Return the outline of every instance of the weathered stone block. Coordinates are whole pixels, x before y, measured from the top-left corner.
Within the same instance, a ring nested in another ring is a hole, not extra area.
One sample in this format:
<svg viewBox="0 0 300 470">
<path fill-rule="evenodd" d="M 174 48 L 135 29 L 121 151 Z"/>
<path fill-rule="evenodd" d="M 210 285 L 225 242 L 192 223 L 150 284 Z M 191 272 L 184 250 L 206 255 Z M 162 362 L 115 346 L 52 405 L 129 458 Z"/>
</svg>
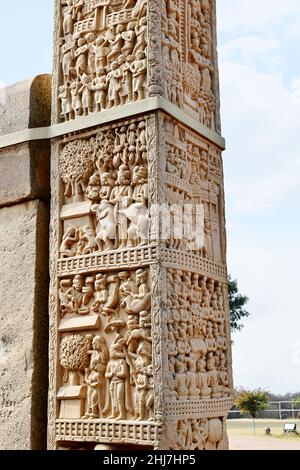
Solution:
<svg viewBox="0 0 300 470">
<path fill-rule="evenodd" d="M 37 76 L 33 79 L 17 83 L 6 88 L 5 93 L 5 100 L 4 104 L 0 105 L 0 135 L 5 135 L 26 129 L 47 126 L 50 124 L 51 101 L 51 75 L 45 74 Z"/>
<path fill-rule="evenodd" d="M 48 324 L 47 303 L 48 291 L 48 208 L 43 202 L 30 201 L 7 208 L 0 209 L 0 300 L 0 375 L 1 379 L 0 396 L 0 449 L 43 449 L 46 445 L 47 360 Z"/>
<path fill-rule="evenodd" d="M 0 185 L 0 207 L 15 204 L 26 200 L 30 200 L 38 198 L 44 200 L 49 199 L 49 161 L 50 157 L 49 144 L 47 141 L 38 141 L 36 142 L 27 142 L 17 145 L 5 148 L 0 150 L 0 172 L 1 176 Z"/>
</svg>

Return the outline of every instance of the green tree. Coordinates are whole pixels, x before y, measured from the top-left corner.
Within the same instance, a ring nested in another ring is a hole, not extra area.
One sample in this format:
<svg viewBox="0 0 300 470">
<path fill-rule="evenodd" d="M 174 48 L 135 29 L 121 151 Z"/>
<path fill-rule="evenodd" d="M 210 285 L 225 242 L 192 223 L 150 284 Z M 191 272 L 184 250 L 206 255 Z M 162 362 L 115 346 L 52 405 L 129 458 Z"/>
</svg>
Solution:
<svg viewBox="0 0 300 470">
<path fill-rule="evenodd" d="M 248 297 L 243 295 L 239 293 L 238 287 L 237 280 L 231 278 L 230 274 L 228 277 L 228 289 L 229 299 L 230 315 L 230 319 L 231 327 L 232 331 L 239 331 L 244 327 L 241 323 L 242 319 L 247 317 L 251 314 L 244 308 L 248 301 Z"/>
<path fill-rule="evenodd" d="M 255 419 L 258 412 L 264 410 L 268 408 L 268 392 L 258 389 L 252 391 L 250 390 L 242 389 L 237 392 L 237 396 L 235 401 L 235 405 L 239 408 L 241 412 L 248 413 L 252 416 L 254 433 L 256 435 Z"/>
</svg>

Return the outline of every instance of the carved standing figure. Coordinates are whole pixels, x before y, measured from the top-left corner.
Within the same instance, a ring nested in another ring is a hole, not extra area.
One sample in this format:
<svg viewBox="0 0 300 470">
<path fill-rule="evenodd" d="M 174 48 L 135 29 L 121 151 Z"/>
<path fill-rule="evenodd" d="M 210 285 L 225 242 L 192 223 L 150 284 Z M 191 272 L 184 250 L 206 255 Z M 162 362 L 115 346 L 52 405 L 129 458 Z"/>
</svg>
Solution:
<svg viewBox="0 0 300 470">
<path fill-rule="evenodd" d="M 82 419 L 93 419 L 102 418 L 102 410 L 104 405 L 105 395 L 105 374 L 106 368 L 109 358 L 109 352 L 104 337 L 98 335 L 94 337 L 92 344 L 92 350 L 89 351 L 90 359 L 89 367 L 85 371 L 85 381 L 88 387 L 87 394 L 87 410 Z"/>
</svg>

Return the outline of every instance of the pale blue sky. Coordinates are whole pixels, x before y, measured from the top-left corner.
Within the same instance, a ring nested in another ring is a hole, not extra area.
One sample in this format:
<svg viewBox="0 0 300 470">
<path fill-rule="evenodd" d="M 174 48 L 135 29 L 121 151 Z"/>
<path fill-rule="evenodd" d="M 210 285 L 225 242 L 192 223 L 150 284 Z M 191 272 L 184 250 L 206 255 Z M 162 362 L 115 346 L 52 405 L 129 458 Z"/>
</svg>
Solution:
<svg viewBox="0 0 300 470">
<path fill-rule="evenodd" d="M 299 271 L 300 261 L 300 162 L 299 147 L 300 125 L 300 66 L 299 57 L 300 35 L 300 0 L 219 0 L 218 13 L 220 70 L 223 133 L 227 140 L 227 150 L 224 154 L 228 241 L 228 257 L 229 271 L 238 279 L 241 290 L 250 297 L 249 309 L 251 313 L 243 331 L 235 335 L 233 351 L 235 384 L 247 387 L 265 387 L 275 392 L 300 391 L 300 304 L 296 295 L 300 281 Z M 0 82 L 10 84 L 41 73 L 51 72 L 52 63 L 53 0 L 14 0 L 13 4 L 0 0 L 1 12 L 0 47 Z"/>
</svg>

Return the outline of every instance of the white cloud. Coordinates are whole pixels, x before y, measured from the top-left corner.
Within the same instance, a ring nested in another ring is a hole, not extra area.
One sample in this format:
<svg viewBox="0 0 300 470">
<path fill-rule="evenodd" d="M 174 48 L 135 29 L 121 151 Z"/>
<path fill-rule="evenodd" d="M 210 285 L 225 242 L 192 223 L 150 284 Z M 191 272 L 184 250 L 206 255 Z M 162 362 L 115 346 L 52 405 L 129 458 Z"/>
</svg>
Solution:
<svg viewBox="0 0 300 470">
<path fill-rule="evenodd" d="M 224 156 L 227 214 L 229 272 L 238 279 L 240 290 L 250 297 L 249 308 L 251 316 L 245 320 L 245 329 L 235 335 L 233 348 L 235 384 L 248 387 L 264 387 L 276 392 L 300 391 L 299 379 L 300 335 L 299 307 L 296 298 L 299 280 L 298 269 L 300 262 L 299 240 L 300 236 L 299 218 L 300 202 L 300 157 L 299 146 L 300 124 L 300 81 L 299 70 L 295 66 L 295 59 L 298 55 L 297 44 L 291 40 L 299 35 L 296 25 L 300 25 L 300 0 L 223 0 L 218 3 L 219 15 L 219 31 L 224 33 L 219 53 L 220 62 L 221 94 L 223 133 L 227 140 L 227 151 Z"/>
<path fill-rule="evenodd" d="M 221 61 L 228 60 L 232 59 L 236 53 L 239 53 L 242 60 L 246 62 L 255 58 L 263 56 L 268 58 L 268 53 L 278 48 L 280 44 L 278 41 L 272 38 L 267 38 L 260 36 L 246 36 L 235 38 L 227 42 L 224 46 L 219 49 L 219 57 Z"/>
<path fill-rule="evenodd" d="M 300 103 L 300 76 L 298 76 L 293 79 L 291 83 L 290 88 L 292 92 L 293 99 L 293 103 L 296 105 L 299 105 Z"/>
<path fill-rule="evenodd" d="M 242 65 L 236 62 L 225 61 L 220 63 L 222 115 L 224 124 L 223 131 L 227 140 L 228 151 L 225 155 L 225 172 L 229 202 L 235 210 L 242 213 L 249 212 L 260 212 L 283 203 L 296 189 L 299 193 L 300 181 L 300 155 L 298 151 L 298 139 L 300 127 L 300 80 L 295 80 L 290 89 L 284 86 L 280 77 L 276 74 L 269 74 L 260 72 L 253 66 Z"/>
<path fill-rule="evenodd" d="M 282 22 L 287 16 L 296 15 L 300 13 L 300 0 L 222 0 L 218 2 L 219 21 L 218 22 L 219 31 L 229 33 L 233 33 L 236 29 L 249 31 L 250 30 L 261 31 L 265 32 L 268 28 L 276 26 Z"/>
<path fill-rule="evenodd" d="M 288 244 L 274 233 L 272 238 L 267 239 L 260 233 L 253 233 L 250 228 L 248 235 L 243 231 L 231 236 L 229 247 L 230 271 L 234 276 L 238 278 L 240 290 L 250 297 L 248 308 L 251 314 L 245 322 L 245 328 L 234 336 L 233 354 L 235 386 L 260 387 L 268 388 L 276 393 L 300 390 L 299 379 L 298 346 L 300 341 L 299 324 L 299 309 L 295 302 L 295 294 L 298 289 L 298 267 L 300 260 L 300 254 L 297 248 L 297 237 L 292 236 Z"/>
</svg>

